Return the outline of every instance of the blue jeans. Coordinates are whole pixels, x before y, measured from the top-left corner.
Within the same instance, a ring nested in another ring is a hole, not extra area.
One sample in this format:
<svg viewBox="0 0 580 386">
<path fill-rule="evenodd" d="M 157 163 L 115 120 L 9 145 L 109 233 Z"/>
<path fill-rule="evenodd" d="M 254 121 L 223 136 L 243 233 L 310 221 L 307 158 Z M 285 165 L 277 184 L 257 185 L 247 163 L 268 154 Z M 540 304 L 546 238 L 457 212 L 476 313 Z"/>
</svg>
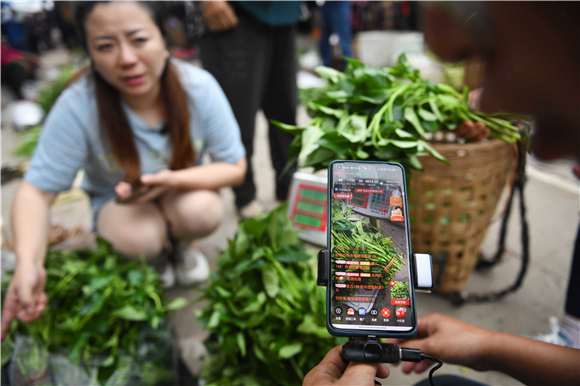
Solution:
<svg viewBox="0 0 580 386">
<path fill-rule="evenodd" d="M 326 1 L 321 10 L 324 23 L 320 45 L 320 50 L 324 66 L 330 66 L 332 61 L 331 54 L 331 50 L 329 42 L 329 38 L 334 32 L 340 37 L 340 43 L 344 57 L 352 57 L 350 40 L 351 36 L 350 19 L 350 1 Z"/>
</svg>

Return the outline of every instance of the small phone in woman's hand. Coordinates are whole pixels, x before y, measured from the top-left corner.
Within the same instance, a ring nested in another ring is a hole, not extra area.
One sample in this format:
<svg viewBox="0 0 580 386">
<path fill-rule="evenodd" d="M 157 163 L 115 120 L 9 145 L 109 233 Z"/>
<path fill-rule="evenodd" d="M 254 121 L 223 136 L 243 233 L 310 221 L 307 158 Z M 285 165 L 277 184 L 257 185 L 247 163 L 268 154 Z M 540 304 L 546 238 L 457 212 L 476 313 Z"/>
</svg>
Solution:
<svg viewBox="0 0 580 386">
<path fill-rule="evenodd" d="M 137 183 L 132 185 L 131 194 L 128 196 L 124 198 L 118 197 L 116 201 L 118 202 L 116 203 L 130 203 L 134 201 L 148 192 L 153 188 L 153 185 L 144 185 L 140 183 Z"/>
</svg>

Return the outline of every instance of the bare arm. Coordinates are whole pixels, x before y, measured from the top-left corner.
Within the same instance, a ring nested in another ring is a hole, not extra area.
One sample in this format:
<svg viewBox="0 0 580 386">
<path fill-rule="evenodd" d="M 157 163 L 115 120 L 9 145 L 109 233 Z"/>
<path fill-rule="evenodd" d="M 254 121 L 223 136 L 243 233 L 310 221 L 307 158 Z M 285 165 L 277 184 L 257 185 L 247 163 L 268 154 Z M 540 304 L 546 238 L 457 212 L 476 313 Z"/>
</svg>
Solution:
<svg viewBox="0 0 580 386">
<path fill-rule="evenodd" d="M 15 197 L 12 210 L 12 223 L 15 245 L 15 251 L 18 258 L 17 265 L 43 265 L 47 244 L 49 221 L 49 210 L 55 198 L 52 194 L 45 193 L 37 189 L 25 181 L 23 181 Z"/>
<path fill-rule="evenodd" d="M 544 385 L 548 384 L 567 385 L 578 385 L 580 381 L 580 350 L 559 346 L 522 337 L 503 333 L 494 333 L 486 344 L 485 356 L 492 369 L 505 373 L 519 380 L 527 385 Z"/>
<path fill-rule="evenodd" d="M 217 190 L 224 187 L 240 185 L 243 182 L 247 169 L 246 159 L 242 158 L 237 163 L 233 164 L 222 162 L 217 162 L 202 166 L 197 166 L 185 169 L 174 171 L 162 171 L 154 174 L 141 176 L 141 181 L 145 184 L 153 184 L 166 185 L 172 188 L 187 190 Z"/>
<path fill-rule="evenodd" d="M 489 370 L 495 370 L 503 372 L 515 378 L 528 385 L 577 385 L 580 380 L 580 350 L 558 346 L 510 334 L 494 332 L 476 327 L 439 314 L 431 314 L 418 319 L 418 332 L 416 338 L 401 343 L 402 346 L 416 348 L 429 355 L 435 356 L 448 363 L 468 366 L 480 371 Z M 408 373 L 414 371 L 421 373 L 431 366 L 432 362 L 426 361 L 418 363 L 407 362 L 403 366 L 403 372 Z"/>
<path fill-rule="evenodd" d="M 24 322 L 29 322 L 38 318 L 44 310 L 48 300 L 44 290 L 46 282 L 46 271 L 43 269 L 47 243 L 49 220 L 49 209 L 56 196 L 41 191 L 24 181 L 17 192 L 13 205 L 12 214 L 12 221 L 17 262 L 13 277 L 8 287 L 4 301 L 1 324 L 1 340 L 5 338 L 12 322 L 15 317 Z"/>
</svg>

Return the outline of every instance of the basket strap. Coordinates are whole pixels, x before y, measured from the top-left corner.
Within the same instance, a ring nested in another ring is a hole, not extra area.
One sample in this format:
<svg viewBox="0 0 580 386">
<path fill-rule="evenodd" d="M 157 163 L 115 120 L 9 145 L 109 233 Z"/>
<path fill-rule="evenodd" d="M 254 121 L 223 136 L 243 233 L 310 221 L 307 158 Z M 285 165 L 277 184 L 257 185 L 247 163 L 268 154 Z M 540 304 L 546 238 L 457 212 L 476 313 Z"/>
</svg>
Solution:
<svg viewBox="0 0 580 386">
<path fill-rule="evenodd" d="M 488 268 L 493 266 L 500 261 L 505 251 L 505 243 L 507 232 L 507 225 L 511 211 L 514 194 L 518 190 L 520 212 L 522 251 L 522 261 L 519 273 L 514 283 L 503 290 L 490 292 L 475 292 L 471 293 L 464 291 L 457 291 L 451 295 L 451 300 L 454 305 L 462 305 L 466 303 L 478 303 L 498 300 L 510 293 L 518 290 L 522 283 L 528 268 L 530 259 L 529 252 L 529 233 L 524 196 L 524 188 L 526 181 L 525 169 L 526 161 L 526 140 L 523 139 L 518 142 L 518 164 L 516 170 L 513 187 L 510 194 L 502 222 L 497 251 L 491 260 L 480 259 L 477 264 L 476 269 Z"/>
</svg>

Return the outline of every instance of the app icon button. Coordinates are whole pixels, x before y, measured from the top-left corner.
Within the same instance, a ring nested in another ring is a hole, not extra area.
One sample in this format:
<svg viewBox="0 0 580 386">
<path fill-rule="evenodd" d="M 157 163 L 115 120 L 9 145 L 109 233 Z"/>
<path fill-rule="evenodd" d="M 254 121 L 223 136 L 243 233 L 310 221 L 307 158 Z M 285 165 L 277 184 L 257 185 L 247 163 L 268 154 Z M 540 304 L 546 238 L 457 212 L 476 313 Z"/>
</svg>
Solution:
<svg viewBox="0 0 580 386">
<path fill-rule="evenodd" d="M 362 316 L 366 315 L 366 310 L 364 308 L 360 308 L 358 311 L 359 315 Z"/>
<path fill-rule="evenodd" d="M 335 310 L 335 314 L 337 315 L 341 315 L 342 313 L 342 308 L 340 307 L 336 307 Z"/>
<path fill-rule="evenodd" d="M 404 307 L 397 307 L 396 310 L 396 317 L 404 317 L 406 312 L 406 308 Z"/>
<path fill-rule="evenodd" d="M 378 311 L 376 309 L 372 309 L 370 312 L 371 315 L 374 316 L 378 315 Z"/>
<path fill-rule="evenodd" d="M 384 318 L 388 318 L 389 317 L 391 313 L 389 309 L 387 308 L 383 308 L 381 312 L 381 314 Z"/>
<path fill-rule="evenodd" d="M 349 308 L 347 311 L 348 316 L 349 315 L 353 315 L 355 314 L 355 310 L 353 308 Z"/>
</svg>

